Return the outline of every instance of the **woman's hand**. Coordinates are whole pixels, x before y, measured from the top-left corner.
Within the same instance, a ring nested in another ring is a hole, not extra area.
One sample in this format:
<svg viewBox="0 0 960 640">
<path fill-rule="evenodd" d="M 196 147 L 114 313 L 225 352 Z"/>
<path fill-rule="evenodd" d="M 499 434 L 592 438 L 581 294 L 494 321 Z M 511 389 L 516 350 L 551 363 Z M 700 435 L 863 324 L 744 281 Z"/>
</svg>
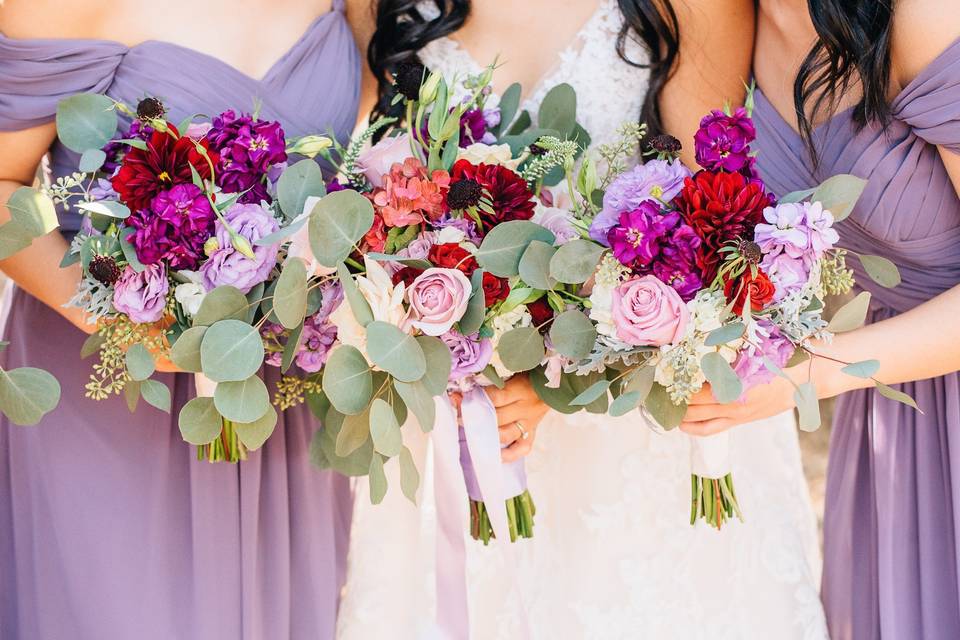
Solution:
<svg viewBox="0 0 960 640">
<path fill-rule="evenodd" d="M 708 384 L 690 399 L 686 416 L 680 426 L 681 430 L 691 435 L 706 436 L 717 434 L 738 425 L 777 415 L 794 407 L 793 386 L 785 379 L 777 377 L 769 383 L 752 388 L 743 400 L 727 404 L 717 403 Z"/>
<path fill-rule="evenodd" d="M 531 452 L 539 424 L 550 408 L 539 399 L 526 374 L 518 374 L 509 379 L 502 390 L 492 386 L 484 388 L 496 409 L 501 443 L 506 446 L 502 451 L 503 462 L 511 462 L 527 455 Z"/>
</svg>

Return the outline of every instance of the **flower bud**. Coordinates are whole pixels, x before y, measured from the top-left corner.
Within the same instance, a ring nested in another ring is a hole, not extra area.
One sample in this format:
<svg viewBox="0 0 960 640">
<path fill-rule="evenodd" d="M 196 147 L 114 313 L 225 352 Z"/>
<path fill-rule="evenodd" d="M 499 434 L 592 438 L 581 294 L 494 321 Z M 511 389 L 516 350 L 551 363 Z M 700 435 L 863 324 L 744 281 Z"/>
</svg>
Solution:
<svg viewBox="0 0 960 640">
<path fill-rule="evenodd" d="M 246 238 L 237 234 L 232 234 L 231 241 L 236 250 L 243 255 L 251 259 L 256 258 L 252 247 Z"/>
<path fill-rule="evenodd" d="M 214 253 L 219 250 L 220 246 L 218 241 L 216 237 L 212 236 L 204 243 L 203 248 L 204 253 L 209 257 Z"/>
<path fill-rule="evenodd" d="M 287 153 L 302 155 L 309 158 L 313 158 L 323 151 L 331 147 L 333 143 L 329 136 L 309 135 L 297 139 L 286 149 Z"/>
<path fill-rule="evenodd" d="M 434 102 L 437 98 L 439 85 L 441 78 L 440 74 L 436 72 L 432 72 L 427 78 L 425 82 L 421 85 L 419 93 L 419 102 L 425 106 Z"/>
</svg>

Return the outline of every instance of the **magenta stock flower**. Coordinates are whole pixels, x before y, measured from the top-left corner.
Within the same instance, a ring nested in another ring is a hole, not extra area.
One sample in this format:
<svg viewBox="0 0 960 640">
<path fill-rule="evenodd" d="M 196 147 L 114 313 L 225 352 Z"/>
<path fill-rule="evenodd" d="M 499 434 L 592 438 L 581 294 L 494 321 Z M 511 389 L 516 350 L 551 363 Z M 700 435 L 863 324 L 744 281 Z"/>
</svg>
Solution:
<svg viewBox="0 0 960 640">
<path fill-rule="evenodd" d="M 671 201 L 682 189 L 685 178 L 691 175 L 688 169 L 679 161 L 670 162 L 665 160 L 653 159 L 622 174 L 612 183 L 604 194 L 603 209 L 592 222 L 589 233 L 590 238 L 608 247 L 608 231 L 617 224 L 621 213 L 638 208 L 642 202 L 649 200 Z"/>
<path fill-rule="evenodd" d="M 337 327 L 319 314 L 316 314 L 306 319 L 301 337 L 301 344 L 295 359 L 296 365 L 306 372 L 313 373 L 320 371 L 325 363 L 333 344 L 337 337 Z"/>
<path fill-rule="evenodd" d="M 217 247 L 200 269 L 205 287 L 210 290 L 218 286 L 231 285 L 246 294 L 256 285 L 266 280 L 276 265 L 279 248 L 279 243 L 266 246 L 255 245 L 255 241 L 279 230 L 279 224 L 269 211 L 256 204 L 243 204 L 237 203 L 230 207 L 224 215 L 225 220 L 236 233 L 248 240 L 253 250 L 254 257 L 250 258 L 234 248 L 229 232 L 219 220 L 216 224 L 216 241 Z"/>
<path fill-rule="evenodd" d="M 216 183 L 227 193 L 247 192 L 238 200 L 243 203 L 258 203 L 262 200 L 271 201 L 264 179 L 272 165 L 285 162 L 287 158 L 285 135 L 280 123 L 256 119 L 246 114 L 238 115 L 234 110 L 228 110 L 213 119 L 212 126 L 206 136 L 211 148 L 220 154 L 216 175 Z"/>
<path fill-rule="evenodd" d="M 449 378 L 453 382 L 469 375 L 481 373 L 490 362 L 493 354 L 493 345 L 490 339 L 480 338 L 477 333 L 466 337 L 453 329 L 440 337 L 450 350 L 452 361 L 452 367 Z"/>
<path fill-rule="evenodd" d="M 128 316 L 134 323 L 150 323 L 158 321 L 163 317 L 169 285 L 166 269 L 163 264 L 155 264 L 146 267 L 143 271 L 137 272 L 129 265 L 114 286 L 113 304 L 117 311 Z"/>
<path fill-rule="evenodd" d="M 662 243 L 667 235 L 679 222 L 679 215 L 675 212 L 665 213 L 661 212 L 660 205 L 652 201 L 648 200 L 643 202 L 634 210 L 622 213 L 619 218 L 619 224 L 608 232 L 608 242 L 616 258 L 625 266 L 648 267 L 660 253 Z"/>
<path fill-rule="evenodd" d="M 131 240 L 138 258 L 142 263 L 150 265 L 164 260 L 173 269 L 195 270 L 203 257 L 202 250 L 204 243 L 213 233 L 215 216 L 207 198 L 198 187 L 192 184 L 180 184 L 156 195 L 152 201 L 149 209 L 133 212 L 127 223 L 136 230 Z"/>
<path fill-rule="evenodd" d="M 750 145 L 756 137 L 756 131 L 752 120 L 747 114 L 746 109 L 740 107 L 730 116 L 716 109 L 701 120 L 700 128 L 694 136 L 696 161 L 703 168 L 709 171 L 719 171 L 738 172 L 752 166 L 750 162 Z"/>
</svg>

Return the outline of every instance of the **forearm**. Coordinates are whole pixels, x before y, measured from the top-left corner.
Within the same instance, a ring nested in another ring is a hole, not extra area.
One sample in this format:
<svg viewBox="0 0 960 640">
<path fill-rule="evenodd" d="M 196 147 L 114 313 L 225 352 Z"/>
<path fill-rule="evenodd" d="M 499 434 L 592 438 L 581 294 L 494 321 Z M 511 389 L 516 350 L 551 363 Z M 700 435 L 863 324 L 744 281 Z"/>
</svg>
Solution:
<svg viewBox="0 0 960 640">
<path fill-rule="evenodd" d="M 68 243 L 57 230 L 35 240 L 29 247 L 0 262 L 0 269 L 20 287 L 59 313 L 76 326 L 89 333 L 93 331 L 94 326 L 86 323 L 82 312 L 78 309 L 63 306 L 74 296 L 81 277 L 81 270 L 77 264 L 61 269 L 59 265 L 68 247 Z M 0 202 L 5 203 L 15 190 L 24 185 L 10 181 L 0 181 Z M 10 213 L 6 206 L 0 206 L 0 222 L 4 223 L 10 219 Z"/>
<path fill-rule="evenodd" d="M 960 285 L 911 310 L 892 318 L 868 325 L 854 331 L 837 335 L 831 344 L 817 347 L 816 352 L 822 356 L 791 369 L 791 378 L 804 377 L 809 370 L 822 398 L 837 395 L 846 391 L 873 386 L 873 382 L 840 373 L 843 364 L 867 360 L 878 360 L 881 366 L 874 377 L 885 384 L 892 384 L 935 377 L 960 370 Z"/>
</svg>

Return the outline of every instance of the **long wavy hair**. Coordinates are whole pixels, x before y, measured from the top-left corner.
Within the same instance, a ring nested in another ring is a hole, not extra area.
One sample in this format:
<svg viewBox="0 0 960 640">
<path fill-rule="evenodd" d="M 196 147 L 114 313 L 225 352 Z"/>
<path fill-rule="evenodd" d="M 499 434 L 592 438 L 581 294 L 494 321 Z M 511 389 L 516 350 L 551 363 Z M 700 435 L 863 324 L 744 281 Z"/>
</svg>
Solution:
<svg viewBox="0 0 960 640">
<path fill-rule="evenodd" d="M 391 77 L 401 63 L 419 62 L 418 52 L 430 42 L 453 33 L 462 27 L 471 10 L 471 0 L 431 0 L 440 14 L 429 20 L 418 10 L 419 0 L 378 0 L 376 16 L 376 30 L 369 45 L 367 55 L 369 65 L 378 83 L 379 97 L 374 116 L 391 114 L 394 91 Z M 679 49 L 680 35 L 677 16 L 669 0 L 618 0 L 624 22 L 615 44 L 618 55 L 631 66 L 650 69 L 649 88 L 644 100 L 639 119 L 647 124 L 651 134 L 661 133 L 663 129 L 659 103 L 661 92 L 674 71 Z M 630 37 L 638 37 L 648 51 L 648 61 L 631 60 L 625 50 Z"/>
<path fill-rule="evenodd" d="M 891 74 L 890 45 L 894 11 L 894 0 L 872 0 L 860 2 L 845 0 L 808 0 L 809 13 L 819 38 L 802 63 L 794 84 L 794 102 L 801 134 L 813 158 L 818 160 L 813 138 L 814 122 L 835 112 L 841 99 L 852 87 L 862 91 L 862 98 L 853 106 L 852 115 L 854 121 L 860 129 L 872 122 L 886 123 L 891 115 L 888 94 Z"/>
</svg>

